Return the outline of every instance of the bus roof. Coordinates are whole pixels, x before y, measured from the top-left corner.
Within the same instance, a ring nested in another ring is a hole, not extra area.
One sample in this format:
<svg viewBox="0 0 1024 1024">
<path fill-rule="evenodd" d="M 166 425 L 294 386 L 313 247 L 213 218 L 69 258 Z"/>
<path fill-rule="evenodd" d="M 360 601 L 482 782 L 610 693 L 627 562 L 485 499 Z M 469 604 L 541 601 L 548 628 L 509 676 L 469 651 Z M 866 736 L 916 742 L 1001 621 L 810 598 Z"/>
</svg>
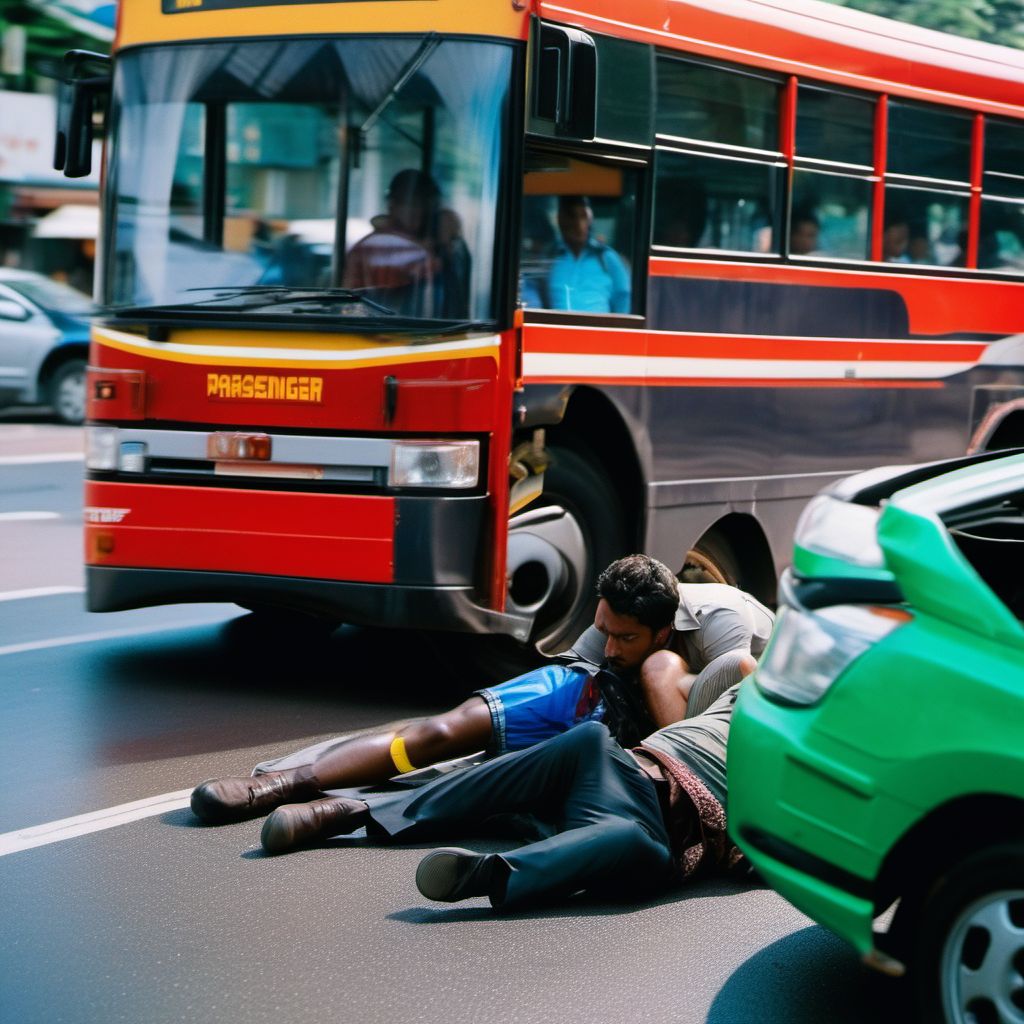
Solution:
<svg viewBox="0 0 1024 1024">
<path fill-rule="evenodd" d="M 121 5 L 118 46 L 152 42 L 290 35 L 435 32 L 525 39 L 531 13 L 588 30 L 642 41 L 693 54 L 862 89 L 966 107 L 988 113 L 1024 116 L 1024 52 L 905 24 L 817 0 L 630 0 L 516 0 L 473 0 L 422 0 L 300 3 L 290 0 L 151 0 L 147 4 L 126 2 Z"/>
<path fill-rule="evenodd" d="M 817 0 L 634 0 L 627 6 L 616 0 L 539 0 L 540 13 L 548 18 L 738 63 L 861 88 L 1020 116 L 1024 111 L 1024 51 L 973 40 L 888 19 Z"/>
</svg>

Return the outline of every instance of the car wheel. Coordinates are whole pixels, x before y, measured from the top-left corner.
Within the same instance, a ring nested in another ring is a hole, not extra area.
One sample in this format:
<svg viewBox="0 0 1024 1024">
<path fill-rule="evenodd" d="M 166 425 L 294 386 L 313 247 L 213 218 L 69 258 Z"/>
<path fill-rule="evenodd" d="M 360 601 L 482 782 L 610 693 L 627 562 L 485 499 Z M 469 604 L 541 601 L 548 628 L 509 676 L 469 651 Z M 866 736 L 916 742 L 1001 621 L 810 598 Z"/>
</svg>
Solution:
<svg viewBox="0 0 1024 1024">
<path fill-rule="evenodd" d="M 85 420 L 86 362 L 81 359 L 69 359 L 60 365 L 55 371 L 50 381 L 48 393 L 49 402 L 60 421 L 70 425 L 80 425 Z"/>
<path fill-rule="evenodd" d="M 918 944 L 914 960 L 915 990 L 921 1024 L 1024 1024 L 1024 841 L 996 846 L 964 860 L 942 877 L 926 899 L 918 925 Z"/>
</svg>

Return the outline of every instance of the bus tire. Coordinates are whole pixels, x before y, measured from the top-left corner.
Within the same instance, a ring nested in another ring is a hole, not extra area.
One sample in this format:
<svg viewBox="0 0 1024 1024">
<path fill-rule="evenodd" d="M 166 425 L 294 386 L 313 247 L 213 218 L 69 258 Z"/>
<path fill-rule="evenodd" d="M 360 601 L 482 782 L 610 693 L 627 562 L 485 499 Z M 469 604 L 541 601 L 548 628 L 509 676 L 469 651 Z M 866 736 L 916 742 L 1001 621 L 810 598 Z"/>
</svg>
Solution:
<svg viewBox="0 0 1024 1024">
<path fill-rule="evenodd" d="M 629 543 L 622 503 L 611 479 L 593 456 L 572 448 L 555 446 L 548 449 L 550 464 L 545 473 L 542 496 L 528 508 L 560 506 L 574 519 L 584 538 L 585 559 L 577 578 L 571 580 L 568 591 L 554 599 L 539 612 L 530 641 L 543 653 L 550 655 L 565 649 L 592 623 L 597 603 L 596 588 L 597 576 L 610 562 L 628 553 Z"/>
<path fill-rule="evenodd" d="M 550 463 L 544 474 L 543 493 L 526 507 L 527 512 L 555 505 L 564 509 L 580 528 L 586 553 L 580 579 L 571 579 L 569 589 L 540 609 L 529 642 L 521 643 L 509 636 L 431 632 L 419 634 L 435 659 L 444 666 L 450 683 L 444 693 L 451 699 L 463 698 L 477 688 L 493 685 L 541 666 L 548 656 L 567 648 L 592 623 L 597 601 L 595 592 L 597 576 L 608 563 L 628 552 L 628 540 L 622 507 L 609 478 L 593 456 L 563 446 L 548 447 Z"/>
<path fill-rule="evenodd" d="M 710 582 L 723 583 L 745 589 L 742 567 L 733 547 L 729 540 L 712 528 L 704 534 L 686 554 L 682 571 L 679 576 L 686 580 L 690 573 L 700 574 L 700 579 L 694 578 L 692 582 Z"/>
</svg>

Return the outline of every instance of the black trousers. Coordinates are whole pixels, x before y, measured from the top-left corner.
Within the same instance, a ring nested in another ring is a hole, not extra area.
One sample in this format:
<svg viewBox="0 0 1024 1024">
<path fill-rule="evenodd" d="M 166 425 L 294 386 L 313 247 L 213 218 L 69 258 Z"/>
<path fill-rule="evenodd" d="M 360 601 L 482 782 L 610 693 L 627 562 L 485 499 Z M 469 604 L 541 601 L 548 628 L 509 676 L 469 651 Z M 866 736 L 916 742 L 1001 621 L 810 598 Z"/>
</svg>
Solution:
<svg viewBox="0 0 1024 1024">
<path fill-rule="evenodd" d="M 554 835 L 500 855 L 511 869 L 504 892 L 491 897 L 496 906 L 552 899 L 586 891 L 607 898 L 631 900 L 648 897 L 668 885 L 674 873 L 670 845 L 654 784 L 630 756 L 613 741 L 604 725 L 590 721 L 540 744 L 440 778 L 407 792 L 369 797 L 370 817 L 377 827 L 401 843 L 471 834 L 486 817 L 503 814 L 526 814 L 542 822 Z"/>
</svg>

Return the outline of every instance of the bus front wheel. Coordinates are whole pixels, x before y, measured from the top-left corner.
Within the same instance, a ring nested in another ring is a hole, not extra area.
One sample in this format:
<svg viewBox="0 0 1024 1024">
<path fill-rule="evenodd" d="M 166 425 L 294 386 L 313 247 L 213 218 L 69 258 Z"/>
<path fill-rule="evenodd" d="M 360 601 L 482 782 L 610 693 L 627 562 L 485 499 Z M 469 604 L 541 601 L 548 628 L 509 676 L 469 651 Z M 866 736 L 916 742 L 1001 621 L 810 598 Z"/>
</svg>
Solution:
<svg viewBox="0 0 1024 1024">
<path fill-rule="evenodd" d="M 536 612 L 531 642 L 542 654 L 554 654 L 568 647 L 592 622 L 597 600 L 595 592 L 597 576 L 611 561 L 627 553 L 628 539 L 621 499 L 609 477 L 594 457 L 564 446 L 548 448 L 550 463 L 545 473 L 542 496 L 521 514 L 512 518 L 509 525 L 508 603 L 510 608 Z"/>
</svg>

